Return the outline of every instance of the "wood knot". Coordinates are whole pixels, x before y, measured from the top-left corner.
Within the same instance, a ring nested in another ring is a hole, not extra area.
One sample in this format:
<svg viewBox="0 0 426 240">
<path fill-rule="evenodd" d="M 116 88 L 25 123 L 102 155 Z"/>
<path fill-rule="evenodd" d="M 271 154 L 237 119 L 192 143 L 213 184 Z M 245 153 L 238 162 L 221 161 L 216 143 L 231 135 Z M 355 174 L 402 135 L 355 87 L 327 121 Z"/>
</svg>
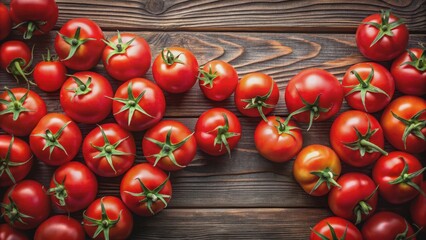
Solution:
<svg viewBox="0 0 426 240">
<path fill-rule="evenodd" d="M 150 13 L 155 14 L 157 15 L 162 13 L 164 8 L 165 3 L 164 0 L 148 0 L 145 6 L 147 12 L 148 11 Z"/>
</svg>

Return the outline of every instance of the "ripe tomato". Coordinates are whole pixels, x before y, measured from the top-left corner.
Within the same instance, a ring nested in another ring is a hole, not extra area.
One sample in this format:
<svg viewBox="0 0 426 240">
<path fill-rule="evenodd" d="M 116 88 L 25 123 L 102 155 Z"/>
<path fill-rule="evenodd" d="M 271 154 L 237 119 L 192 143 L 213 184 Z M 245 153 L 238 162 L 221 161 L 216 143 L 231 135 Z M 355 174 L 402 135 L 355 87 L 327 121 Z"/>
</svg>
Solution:
<svg viewBox="0 0 426 240">
<path fill-rule="evenodd" d="M 47 92 L 53 92 L 59 90 L 66 79 L 66 75 L 67 71 L 65 67 L 62 62 L 58 61 L 57 57 L 50 55 L 50 51 L 48 48 L 46 57 L 42 54 L 43 61 L 39 62 L 35 67 L 33 71 L 33 77 L 35 82 L 40 89 Z"/>
<path fill-rule="evenodd" d="M 367 220 L 364 224 L 362 228 L 362 235 L 364 240 L 374 240 L 381 239 L 385 240 L 390 239 L 410 239 L 415 240 L 416 238 L 413 229 L 403 217 L 397 214 L 392 212 L 385 211 L 377 213 Z"/>
<path fill-rule="evenodd" d="M 303 139 L 302 134 L 296 123 L 288 118 L 286 120 L 280 117 L 274 116 L 269 116 L 266 121 L 260 121 L 255 130 L 254 136 L 254 140 L 257 151 L 265 158 L 274 162 L 286 162 L 290 160 L 301 150 L 303 143 Z"/>
<path fill-rule="evenodd" d="M 79 162 L 73 161 L 60 166 L 54 173 L 50 182 L 50 189 L 46 192 L 51 195 L 50 197 L 52 202 L 58 210 L 64 210 L 69 213 L 78 211 L 86 208 L 89 204 L 95 200 L 98 189 L 98 183 L 94 174 L 83 164 Z"/>
<path fill-rule="evenodd" d="M 286 105 L 294 120 L 301 122 L 309 122 L 308 131 L 310 128 L 313 121 L 324 121 L 332 117 L 340 110 L 343 99 L 343 90 L 339 82 L 335 76 L 325 70 L 312 68 L 312 69 L 303 70 L 291 79 L 285 90 L 285 99 Z"/>
<path fill-rule="evenodd" d="M 159 86 L 164 90 L 170 93 L 183 93 L 189 90 L 196 83 L 198 72 L 198 64 L 197 60 L 191 51 L 184 48 L 178 47 L 172 47 L 161 50 L 161 52 L 156 58 L 153 63 L 152 72 L 154 79 Z"/>
<path fill-rule="evenodd" d="M 83 228 L 80 223 L 76 220 L 68 216 L 62 215 L 55 215 L 44 221 L 37 229 L 35 233 L 34 240 L 56 240 L 60 239 L 67 240 L 85 240 L 85 233 Z"/>
<path fill-rule="evenodd" d="M 412 202 L 410 208 L 411 217 L 414 223 L 420 228 L 421 228 L 425 229 L 426 225 L 426 196 L 419 194 Z M 426 182 L 424 181 L 423 180 L 422 187 L 422 191 L 426 193 Z"/>
<path fill-rule="evenodd" d="M 392 76 L 386 68 L 379 64 L 371 62 L 365 62 L 356 64 L 349 68 L 343 78 L 342 83 L 345 95 L 345 99 L 352 108 L 370 113 L 382 110 L 391 100 L 394 94 L 395 86 Z"/>
<path fill-rule="evenodd" d="M 112 110 L 116 122 L 123 128 L 130 131 L 140 131 L 145 130 L 153 126 L 161 120 L 165 114 L 166 104 L 164 94 L 158 86 L 149 80 L 142 78 L 134 78 L 121 85 L 117 90 L 113 99 Z"/>
<path fill-rule="evenodd" d="M 167 207 L 167 203 L 171 200 L 172 194 L 172 186 L 168 176 L 162 170 L 147 163 L 143 163 L 133 166 L 124 176 L 120 185 L 120 195 L 122 200 L 131 211 L 140 216 L 149 216 L 154 215 Z"/>
<path fill-rule="evenodd" d="M 108 177 L 113 177 L 121 175 L 125 172 L 132 166 L 135 159 L 136 151 L 135 143 L 132 135 L 127 131 L 123 129 L 118 125 L 114 123 L 109 123 L 107 124 L 99 125 L 94 129 L 85 137 L 82 148 L 84 159 L 88 167 L 99 176 Z"/>
<path fill-rule="evenodd" d="M 55 39 L 54 45 L 56 52 L 61 60 L 68 68 L 79 71 L 88 70 L 96 65 L 99 61 L 106 43 L 102 41 L 104 39 L 104 35 L 100 27 L 94 22 L 86 18 L 77 18 L 69 21 L 63 25 Z"/>
<path fill-rule="evenodd" d="M 92 238 L 96 240 L 113 239 L 126 239 L 130 236 L 133 226 L 133 217 L 131 213 L 119 198 L 111 196 L 107 196 L 94 200 L 83 214 L 84 219 L 83 222 L 83 226 L 86 233 Z"/>
<path fill-rule="evenodd" d="M 26 142 L 20 139 L 13 136 L 5 135 L 0 135 L 0 187 L 10 186 L 20 181 L 25 178 L 31 169 L 33 162 L 33 156 L 31 152 L 30 148 Z"/>
<path fill-rule="evenodd" d="M 12 0 L 10 3 L 10 15 L 12 20 L 21 31 L 24 32 L 23 39 L 31 39 L 33 35 L 40 35 L 45 34 L 52 30 L 56 23 L 58 18 L 58 7 L 55 0 Z"/>
<path fill-rule="evenodd" d="M 219 156 L 227 153 L 231 157 L 231 150 L 236 147 L 241 137 L 241 124 L 237 117 L 231 112 L 223 108 L 212 108 L 201 115 L 198 119 L 195 128 L 195 138 L 200 149 L 206 153 L 213 156 Z"/>
<path fill-rule="evenodd" d="M 5 240 L 29 240 L 29 238 L 24 234 L 20 231 L 13 228 L 8 224 L 0 224 L 0 239 Z"/>
<path fill-rule="evenodd" d="M 142 142 L 142 149 L 147 161 L 155 166 L 157 166 L 166 171 L 177 171 L 187 166 L 195 157 L 197 144 L 192 132 L 183 124 L 177 121 L 170 120 L 166 120 L 160 122 L 146 132 Z"/>
<path fill-rule="evenodd" d="M 104 49 L 102 55 L 102 62 L 108 74 L 119 81 L 125 81 L 145 75 L 149 68 L 151 63 L 151 53 L 150 48 L 145 39 L 132 33 L 125 33 L 121 34 L 119 32 L 107 42 L 107 45 Z"/>
<path fill-rule="evenodd" d="M 87 72 L 80 72 L 76 73 L 67 79 L 63 85 L 60 92 L 60 103 L 65 112 L 69 117 L 78 122 L 91 124 L 100 122 L 108 116 L 111 110 L 113 93 L 112 87 L 107 79 L 98 73 L 86 71 Z"/>
<path fill-rule="evenodd" d="M 5 91 L 0 96 L 0 127 L 7 133 L 18 136 L 26 136 L 30 134 L 41 118 L 47 114 L 47 110 L 46 105 L 42 98 L 36 93 L 30 90 L 23 88 L 17 88 L 9 89 L 5 88 Z"/>
<path fill-rule="evenodd" d="M 323 145 L 318 145 L 314 144 L 303 148 L 298 155 L 294 163 L 293 170 L 294 177 L 301 187 L 309 194 L 313 196 L 322 196 L 327 194 L 330 190 L 332 186 L 341 187 L 336 181 L 341 172 L 341 165 L 338 155 L 330 148 Z"/>
<path fill-rule="evenodd" d="M 12 23 L 10 17 L 8 8 L 2 3 L 0 3 L 0 41 L 6 38 L 10 34 L 12 26 Z"/>
<path fill-rule="evenodd" d="M 31 149 L 38 159 L 42 161 L 47 165 L 58 166 L 70 161 L 77 155 L 82 141 L 82 135 L 80 130 L 76 123 L 74 122 L 68 117 L 62 114 L 56 113 L 50 113 L 41 119 L 30 135 L 29 141 Z"/>
<path fill-rule="evenodd" d="M 46 194 L 43 186 L 39 183 L 33 180 L 24 180 L 10 187 L 5 194 L 2 203 L 0 204 L 2 216 L 4 216 L 5 221 L 15 228 L 23 230 L 31 229 L 35 228 L 49 216 L 50 210 L 50 203 L 49 198 Z"/>
<path fill-rule="evenodd" d="M 411 96 L 402 96 L 392 101 L 383 112 L 381 119 L 381 124 L 383 128 L 384 134 L 389 143 L 396 148 L 400 150 L 412 153 L 418 153 L 426 151 L 426 100 L 419 97 Z"/>
<path fill-rule="evenodd" d="M 336 118 L 331 127 L 330 134 L 330 142 L 332 147 L 336 152 L 342 161 L 352 166 L 359 167 L 363 167 L 371 164 L 379 158 L 381 154 L 386 155 L 388 154 L 383 150 L 384 142 L 383 131 L 378 121 L 371 114 L 356 110 L 351 110 L 343 113 Z"/>
<path fill-rule="evenodd" d="M 365 174 L 353 172 L 351 173 L 347 173 L 339 177 L 337 182 L 342 188 L 332 188 L 328 197 L 328 204 L 333 213 L 338 216 L 353 221 L 357 224 L 371 215 L 376 209 L 378 199 L 377 188 L 373 180 Z"/>
<path fill-rule="evenodd" d="M 355 225 L 345 219 L 338 217 L 329 217 L 322 220 L 315 225 L 311 230 L 310 240 L 322 240 L 327 239 L 340 240 L 338 239 L 347 240 L 362 240 L 362 236 L 360 232 Z"/>
<path fill-rule="evenodd" d="M 8 73 L 12 74 L 18 83 L 20 78 L 24 79 L 28 83 L 34 84 L 26 77 L 32 73 L 27 70 L 31 67 L 32 59 L 33 61 L 32 55 L 32 51 L 24 42 L 15 40 L 11 40 L 3 43 L 0 47 L 0 67 Z"/>
<path fill-rule="evenodd" d="M 200 70 L 200 75 L 198 76 L 200 88 L 205 96 L 209 99 L 215 101 L 222 101 L 228 98 L 234 91 L 238 83 L 238 76 L 237 72 L 232 65 L 228 63 L 221 60 L 213 60 L 204 65 Z"/>
</svg>

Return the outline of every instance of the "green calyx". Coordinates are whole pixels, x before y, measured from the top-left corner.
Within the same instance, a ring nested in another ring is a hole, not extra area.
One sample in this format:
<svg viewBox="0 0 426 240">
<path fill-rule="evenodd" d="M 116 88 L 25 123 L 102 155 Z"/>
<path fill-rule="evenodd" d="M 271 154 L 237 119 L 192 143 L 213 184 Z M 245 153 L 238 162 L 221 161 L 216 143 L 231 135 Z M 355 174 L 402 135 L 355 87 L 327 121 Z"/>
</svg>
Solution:
<svg viewBox="0 0 426 240">
<path fill-rule="evenodd" d="M 354 215 L 356 216 L 356 220 L 355 225 L 361 223 L 363 214 L 366 216 L 370 214 L 373 209 L 367 202 L 375 195 L 377 191 L 379 186 L 377 186 L 373 192 L 365 199 L 360 201 L 356 206 L 354 209 Z"/>
<path fill-rule="evenodd" d="M 223 113 L 223 116 L 225 123 L 224 125 L 218 126 L 213 130 L 208 133 L 215 132 L 217 132 L 217 134 L 214 141 L 214 146 L 217 146 L 215 145 L 220 144 L 220 151 L 221 151 L 224 145 L 226 149 L 230 159 L 231 157 L 231 150 L 227 139 L 241 135 L 239 134 L 241 133 L 229 132 L 229 121 L 227 115 Z"/>
<path fill-rule="evenodd" d="M 299 127 L 289 126 L 289 122 L 291 118 L 292 117 L 287 117 L 287 119 L 283 122 L 282 123 L 281 118 L 277 117 L 276 118 L 276 122 L 279 124 L 274 127 L 276 128 L 279 135 L 287 134 L 295 138 L 294 134 L 291 132 L 296 129 L 300 129 Z"/>
<path fill-rule="evenodd" d="M 302 102 L 305 106 L 296 110 L 289 115 L 289 119 L 295 115 L 305 112 L 309 111 L 310 113 L 309 125 L 307 131 L 309 131 L 311 127 L 314 120 L 318 119 L 321 113 L 330 111 L 331 107 L 327 108 L 323 108 L 319 106 L 320 98 L 321 94 L 317 96 L 313 103 L 308 102 L 302 97 L 298 91 L 297 91 Z"/>
<path fill-rule="evenodd" d="M 87 222 L 88 220 L 89 224 L 84 224 L 87 226 L 94 226 L 98 228 L 96 230 L 92 237 L 94 239 L 101 233 L 103 232 L 104 238 L 105 240 L 109 240 L 110 239 L 109 234 L 110 229 L 114 227 L 120 220 L 122 212 L 122 210 L 121 210 L 117 219 L 115 220 L 111 220 L 107 215 L 105 207 L 103 203 L 103 199 L 102 197 L 100 201 L 101 207 L 101 219 L 96 219 L 89 217 L 86 215 L 86 211 L 83 212 L 83 217 Z"/>
<path fill-rule="evenodd" d="M 422 72 L 425 72 L 426 70 L 426 52 L 423 48 L 421 56 L 418 59 L 416 56 L 411 50 L 407 49 L 407 51 L 411 59 L 411 61 L 408 61 L 401 64 L 402 65 L 410 65 L 414 67 L 418 70 Z"/>
<path fill-rule="evenodd" d="M 311 228 L 311 232 L 312 230 L 317 236 L 321 238 L 321 240 L 345 240 L 346 238 L 348 226 L 346 226 L 345 230 L 340 239 L 336 233 L 334 228 L 327 222 L 328 227 L 329 227 L 332 238 L 333 239 L 330 239 L 324 235 L 318 232 Z"/>
<path fill-rule="evenodd" d="M 404 149 L 406 149 L 406 141 L 409 135 L 412 134 L 417 137 L 425 141 L 426 141 L 426 136 L 422 133 L 422 129 L 426 127 L 426 120 L 420 119 L 419 119 L 421 115 L 425 112 L 426 112 L 426 109 L 423 109 L 415 114 L 412 118 L 409 119 L 405 119 L 399 116 L 393 112 L 391 110 L 391 115 L 392 113 L 393 117 L 402 122 L 405 126 L 404 132 L 402 136 L 402 140 L 404 144 Z"/>
<path fill-rule="evenodd" d="M 65 124 L 55 133 L 54 133 L 49 129 L 46 130 L 44 134 L 35 134 L 31 136 L 43 137 L 45 141 L 45 144 L 42 150 L 43 151 L 48 148 L 49 148 L 49 159 L 51 159 L 52 152 L 53 152 L 55 148 L 62 150 L 67 156 L 68 154 L 66 150 L 63 146 L 58 140 L 59 140 L 64 130 L 71 122 L 72 121 L 70 121 Z"/>
<path fill-rule="evenodd" d="M 167 64 L 169 66 L 174 65 L 172 64 L 177 63 L 184 64 L 179 58 L 181 54 L 179 54 L 176 56 L 174 56 L 172 52 L 169 50 L 163 49 L 161 52 L 161 56 L 163 60 L 163 62 Z"/>
<path fill-rule="evenodd" d="M 31 51 L 31 58 L 29 62 L 28 63 L 22 58 L 16 58 L 12 61 L 9 64 L 6 69 L 6 72 L 12 75 L 19 84 L 20 80 L 19 77 L 21 77 L 25 80 L 27 84 L 36 85 L 35 83 L 29 80 L 27 76 L 29 76 L 32 74 L 33 70 L 28 71 L 28 68 L 30 68 L 33 60 L 34 44 Z"/>
<path fill-rule="evenodd" d="M 422 190 L 420 186 L 419 186 L 411 180 L 421 175 L 426 169 L 426 167 L 423 168 L 417 171 L 412 173 L 408 173 L 409 169 L 408 163 L 406 162 L 404 158 L 400 157 L 401 160 L 404 161 L 404 167 L 399 177 L 393 180 L 388 182 L 388 183 L 393 185 L 398 184 L 406 184 L 417 190 L 419 192 L 424 196 L 426 197 L 426 195 Z"/>
<path fill-rule="evenodd" d="M 17 29 L 17 28 L 26 26 L 26 30 L 23 35 L 23 38 L 27 40 L 32 38 L 34 32 L 37 30 L 43 33 L 40 28 L 40 26 L 44 25 L 48 22 L 44 21 L 26 21 L 22 22 L 13 27 L 13 29 Z"/>
<path fill-rule="evenodd" d="M 318 180 L 310 192 L 311 193 L 312 193 L 317 190 L 322 183 L 326 183 L 328 189 L 330 190 L 332 186 L 332 185 L 337 187 L 340 188 L 342 187 L 335 181 L 334 177 L 335 177 L 339 176 L 333 172 L 329 167 L 319 171 L 313 171 L 309 173 L 312 174 L 318 177 L 319 178 Z"/>
<path fill-rule="evenodd" d="M 4 209 L 4 211 L 1 215 L 0 217 L 7 216 L 7 217 L 12 225 L 12 227 L 15 223 L 16 222 L 21 222 L 19 223 L 26 225 L 27 223 L 23 220 L 26 218 L 34 218 L 34 217 L 24 214 L 20 212 L 18 207 L 13 199 L 12 200 L 11 194 L 13 190 L 14 186 L 11 191 L 10 189 L 8 196 L 9 202 L 8 204 L 2 203 L 0 203 L 0 207 Z"/>
<path fill-rule="evenodd" d="M 117 32 L 117 37 L 118 43 L 116 44 L 110 41 L 109 41 L 102 40 L 105 44 L 109 46 L 109 47 L 114 50 L 107 56 L 106 63 L 109 64 L 109 62 L 110 58 L 116 55 L 125 54 L 127 49 L 132 43 L 135 39 L 135 38 L 130 39 L 128 42 L 124 43 L 123 43 L 120 32 L 118 30 Z"/>
<path fill-rule="evenodd" d="M 142 197 L 144 198 L 139 201 L 140 204 L 144 204 L 146 203 L 147 208 L 153 216 L 155 213 L 152 208 L 152 205 L 156 203 L 159 199 L 164 205 L 164 208 L 166 208 L 168 204 L 167 203 L 166 198 L 170 199 L 171 197 L 170 195 L 162 194 L 160 192 L 164 187 L 169 180 L 170 174 L 159 186 L 152 190 L 151 190 L 145 186 L 145 185 L 140 178 L 136 178 L 138 181 L 141 187 L 142 191 L 138 193 L 128 192 L 130 191 L 125 191 L 125 193 L 132 195 L 130 196 L 138 197 Z"/>
<path fill-rule="evenodd" d="M 70 88 L 66 90 L 74 92 L 74 94 L 71 98 L 71 101 L 75 96 L 85 95 L 91 92 L 92 89 L 90 87 L 92 80 L 91 76 L 88 76 L 88 79 L 85 84 L 82 80 L 77 77 L 73 75 L 70 75 L 70 77 L 74 80 L 77 85 L 77 87 L 75 88 Z"/>
<path fill-rule="evenodd" d="M 410 240 L 415 238 L 418 234 L 419 233 L 421 232 L 422 228 L 418 229 L 419 230 L 410 236 L 407 236 L 409 230 L 409 226 L 407 222 L 405 220 L 406 227 L 404 231 L 404 232 L 398 234 L 395 238 L 395 240 Z"/>
<path fill-rule="evenodd" d="M 216 70 L 213 74 L 211 67 L 210 65 L 209 70 L 209 72 L 204 71 L 202 68 L 200 68 L 198 78 L 199 81 L 202 81 L 201 85 L 209 89 L 212 89 L 213 87 L 213 82 L 214 80 L 218 75 Z M 202 78 L 201 76 L 202 74 Z"/>
<path fill-rule="evenodd" d="M 381 10 L 381 22 L 380 24 L 375 22 L 363 22 L 363 24 L 371 25 L 372 26 L 379 30 L 379 32 L 376 37 L 373 41 L 370 46 L 371 47 L 374 45 L 385 36 L 394 36 L 392 30 L 404 23 L 402 19 L 399 19 L 396 21 L 389 23 L 389 20 L 391 11 L 389 10 Z"/>
<path fill-rule="evenodd" d="M 66 175 L 63 179 L 61 183 L 58 183 L 56 179 L 55 174 L 53 177 L 53 181 L 55 185 L 55 187 L 48 189 L 47 193 L 50 194 L 54 194 L 56 198 L 57 199 L 58 199 L 60 206 L 64 207 L 65 205 L 66 207 L 66 201 L 65 201 L 68 196 L 67 189 L 66 191 L 65 185 Z"/>
<path fill-rule="evenodd" d="M 88 41 L 95 40 L 97 39 L 91 38 L 80 39 L 80 33 L 81 29 L 82 28 L 78 27 L 73 37 L 71 37 L 71 38 L 64 35 L 59 32 L 57 32 L 58 34 L 66 43 L 70 45 L 70 51 L 67 57 L 64 59 L 62 60 L 64 61 L 68 60 L 74 56 L 79 47 L 87 42 Z"/>
<path fill-rule="evenodd" d="M 45 62 L 51 62 L 58 61 L 58 56 L 54 55 L 51 55 L 50 49 L 47 48 L 46 51 L 47 49 L 47 53 L 46 55 L 42 55 L 42 60 Z"/>
<path fill-rule="evenodd" d="M 30 161 L 32 157 L 32 156 L 27 160 L 24 162 L 19 163 L 15 162 L 13 162 L 10 160 L 10 156 L 12 149 L 12 148 L 14 141 L 14 136 L 12 136 L 8 149 L 4 158 L 0 157 L 0 178 L 5 172 L 7 175 L 13 183 L 14 185 L 16 182 L 16 181 L 13 175 L 10 170 L 10 167 L 16 167 L 24 165 Z"/>
<path fill-rule="evenodd" d="M 272 93 L 274 87 L 274 83 L 272 83 L 270 88 L 268 92 L 264 95 L 260 96 L 259 95 L 250 99 L 241 99 L 242 102 L 246 102 L 247 104 L 248 105 L 244 106 L 244 109 L 251 109 L 256 108 L 258 111 L 263 120 L 267 122 L 267 119 L 264 113 L 263 112 L 263 108 L 275 108 L 275 105 L 265 103 L 268 100 Z"/>
<path fill-rule="evenodd" d="M 0 111 L 0 115 L 13 114 L 12 118 L 15 122 L 18 119 L 20 114 L 24 112 L 29 112 L 31 111 L 23 106 L 28 96 L 29 92 L 29 90 L 18 100 L 12 91 L 6 87 L 5 86 L 5 91 L 6 91 L 10 99 L 10 101 L 8 101 L 4 99 L 0 99 L 0 104 L 6 105 L 6 109 Z"/>
</svg>

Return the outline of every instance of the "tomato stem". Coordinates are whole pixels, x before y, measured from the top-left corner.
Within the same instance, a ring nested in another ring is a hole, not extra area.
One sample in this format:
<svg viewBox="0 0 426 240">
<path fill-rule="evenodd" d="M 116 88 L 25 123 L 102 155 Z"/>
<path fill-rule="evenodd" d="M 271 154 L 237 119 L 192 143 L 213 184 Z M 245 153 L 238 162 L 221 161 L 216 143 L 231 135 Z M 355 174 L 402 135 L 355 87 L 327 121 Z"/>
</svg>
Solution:
<svg viewBox="0 0 426 240">
<path fill-rule="evenodd" d="M 0 155 L 0 177 L 3 176 L 4 173 L 6 173 L 9 178 L 12 182 L 14 185 L 16 182 L 16 181 L 11 171 L 10 172 L 10 167 L 16 167 L 24 165 L 29 162 L 32 158 L 34 156 L 30 155 L 32 156 L 27 160 L 23 162 L 12 162 L 10 158 L 11 153 L 14 142 L 14 137 L 12 134 L 11 140 L 9 144 L 8 149 L 4 158 L 3 159 Z"/>
</svg>

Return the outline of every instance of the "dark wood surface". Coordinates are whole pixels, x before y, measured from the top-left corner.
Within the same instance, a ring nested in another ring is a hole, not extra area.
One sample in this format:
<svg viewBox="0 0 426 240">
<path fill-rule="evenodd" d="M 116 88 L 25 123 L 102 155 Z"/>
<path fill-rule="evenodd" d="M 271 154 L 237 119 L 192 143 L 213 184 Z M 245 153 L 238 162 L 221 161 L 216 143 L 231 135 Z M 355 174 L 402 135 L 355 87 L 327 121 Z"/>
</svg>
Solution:
<svg viewBox="0 0 426 240">
<path fill-rule="evenodd" d="M 315 67 L 327 69 L 341 79 L 347 68 L 357 62 L 366 61 L 357 50 L 354 35 L 357 26 L 364 17 L 383 8 L 391 8 L 398 15 L 406 19 L 410 32 L 410 47 L 426 41 L 426 0 L 374 1 L 367 0 L 351 1 L 312 0 L 290 1 L 278 1 L 146 0 L 118 1 L 110 0 L 85 1 L 81 0 L 57 0 L 60 10 L 60 17 L 56 28 L 71 18 L 88 17 L 96 21 L 103 29 L 107 36 L 112 36 L 116 30 L 136 32 L 147 39 L 154 56 L 163 48 L 174 45 L 192 49 L 201 65 L 213 59 L 221 59 L 229 62 L 236 67 L 240 77 L 250 72 L 259 71 L 269 74 L 277 81 L 280 89 L 280 101 L 274 113 L 278 115 L 287 115 L 283 95 L 287 82 L 302 69 Z M 172 174 L 173 196 L 168 209 L 151 218 L 135 217 L 136 223 L 132 239 L 232 239 L 307 239 L 312 226 L 321 219 L 332 214 L 327 207 L 327 197 L 311 197 L 302 190 L 292 177 L 292 163 L 276 164 L 267 161 L 258 154 L 253 143 L 253 133 L 259 119 L 242 117 L 235 108 L 232 97 L 220 104 L 206 100 L 196 84 L 187 94 L 179 95 L 166 94 L 167 103 L 166 118 L 178 119 L 193 129 L 198 116 L 207 109 L 218 106 L 228 108 L 239 116 L 243 127 L 243 136 L 231 159 L 225 157 L 213 158 L 199 151 L 190 166 L 183 170 Z M 304 146 L 316 143 L 329 145 L 328 133 L 332 120 L 315 124 L 309 132 L 303 132 Z M 29 177 L 47 185 L 55 168 L 37 162 Z M 99 178 L 100 184 L 99 196 L 108 195 L 118 196 L 120 178 Z M 39 60 L 46 47 L 53 49 L 53 39 L 56 33 L 52 32 L 48 35 L 31 40 L 29 44 L 36 43 L 35 60 Z M 34 88 L 47 101 L 49 112 L 62 112 L 57 93 L 44 93 Z M 12 77 L 0 70 L 0 86 L 17 87 Z M 144 162 L 140 144 L 144 132 L 134 133 L 137 144 L 137 162 Z M 408 217 L 405 206 L 393 207 L 381 200 L 380 209 L 392 208 Z M 360 171 L 370 174 L 370 169 L 354 169 L 344 165 L 343 172 Z M 93 129 L 94 125 L 79 124 L 84 134 Z M 103 66 L 99 64 L 94 70 L 106 76 Z M 115 90 L 121 83 L 110 79 Z M 345 102 L 340 112 L 350 109 Z M 10 38 L 20 39 L 15 31 Z M 103 122 L 113 122 L 111 115 Z M 82 161 L 81 152 L 75 160 Z M 152 80 L 151 71 L 145 76 Z M 391 150 L 390 146 L 386 144 L 386 149 Z"/>
</svg>

